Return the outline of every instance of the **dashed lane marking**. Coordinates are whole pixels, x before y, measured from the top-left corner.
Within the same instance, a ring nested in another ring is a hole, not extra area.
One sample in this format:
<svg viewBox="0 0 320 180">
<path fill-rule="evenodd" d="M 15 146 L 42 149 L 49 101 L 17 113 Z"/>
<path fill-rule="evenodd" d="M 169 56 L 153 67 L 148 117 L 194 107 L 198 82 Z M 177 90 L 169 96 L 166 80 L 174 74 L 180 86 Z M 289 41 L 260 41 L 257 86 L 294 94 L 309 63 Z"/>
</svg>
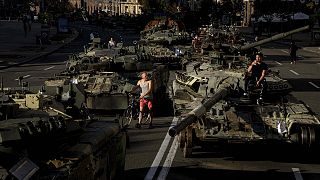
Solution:
<svg viewBox="0 0 320 180">
<path fill-rule="evenodd" d="M 26 75 L 22 77 L 24 79 L 30 77 L 32 75 Z M 16 78 L 18 79 L 14 79 L 18 81 L 20 79 Z"/>
<path fill-rule="evenodd" d="M 320 89 L 320 87 L 315 84 L 311 82 L 307 82 L 310 84 L 314 87 L 318 89 Z"/>
<path fill-rule="evenodd" d="M 277 61 L 273 61 L 279 65 L 281 65 L 283 64 Z"/>
<path fill-rule="evenodd" d="M 167 133 L 165 137 L 157 154 L 147 174 L 144 179 L 145 180 L 152 180 L 158 168 L 166 150 L 171 139 L 170 135 Z M 177 124 L 178 118 L 176 117 L 174 117 L 170 127 L 171 127 Z"/>
<path fill-rule="evenodd" d="M 292 168 L 292 170 L 294 174 L 296 180 L 303 180 L 301 173 L 299 169 L 300 168 Z"/>
<path fill-rule="evenodd" d="M 48 70 L 54 68 L 56 66 L 53 66 L 49 67 L 44 69 L 44 70 Z"/>
<path fill-rule="evenodd" d="M 296 75 L 301 75 L 293 70 L 288 70 L 291 72 Z"/>
</svg>

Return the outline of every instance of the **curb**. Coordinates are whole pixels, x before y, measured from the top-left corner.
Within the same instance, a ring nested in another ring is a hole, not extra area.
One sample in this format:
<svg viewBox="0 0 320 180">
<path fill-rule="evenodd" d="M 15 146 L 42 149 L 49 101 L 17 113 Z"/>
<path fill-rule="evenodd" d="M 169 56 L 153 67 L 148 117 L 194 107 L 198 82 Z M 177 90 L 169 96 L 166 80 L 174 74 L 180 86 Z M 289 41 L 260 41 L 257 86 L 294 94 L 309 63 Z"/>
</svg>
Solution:
<svg viewBox="0 0 320 180">
<path fill-rule="evenodd" d="M 38 59 L 44 57 L 53 53 L 65 46 L 73 41 L 79 36 L 79 32 L 75 29 L 72 29 L 72 35 L 74 35 L 70 38 L 71 39 L 67 38 L 68 40 L 62 44 L 45 53 L 44 53 L 34 56 L 27 58 L 26 58 L 20 62 L 16 64 L 5 66 L 7 67 L 0 67 L 0 70 L 7 69 L 12 67 L 21 65 L 26 63 L 31 62 L 36 59 Z"/>
</svg>

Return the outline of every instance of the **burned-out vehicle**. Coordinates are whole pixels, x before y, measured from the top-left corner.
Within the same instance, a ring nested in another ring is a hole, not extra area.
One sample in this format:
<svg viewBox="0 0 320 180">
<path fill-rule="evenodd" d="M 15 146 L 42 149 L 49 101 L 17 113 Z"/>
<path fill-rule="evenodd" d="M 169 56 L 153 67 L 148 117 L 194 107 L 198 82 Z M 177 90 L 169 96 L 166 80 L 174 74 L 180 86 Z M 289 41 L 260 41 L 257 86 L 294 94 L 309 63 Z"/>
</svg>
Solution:
<svg viewBox="0 0 320 180">
<path fill-rule="evenodd" d="M 67 106 L 73 106 L 80 108 L 82 103 L 85 103 L 90 110 L 106 110 L 110 111 L 117 110 L 121 111 L 127 109 L 128 103 L 126 91 L 130 91 L 136 84 L 140 77 L 140 72 L 145 71 L 148 73 L 153 82 L 153 96 L 160 101 L 164 99 L 163 96 L 165 96 L 167 83 L 169 79 L 169 71 L 168 66 L 160 64 L 155 64 L 144 58 L 142 58 L 137 55 L 125 55 L 117 57 L 109 62 L 106 71 L 84 71 L 76 73 L 70 72 L 65 72 L 55 76 L 45 81 L 45 88 L 46 94 L 54 96 L 61 102 Z M 162 104 L 159 102 L 155 102 L 155 106 Z"/>
<path fill-rule="evenodd" d="M 257 101 L 260 89 L 252 88 L 249 92 L 249 98 L 243 96 L 244 88 L 244 78 L 247 67 L 247 62 L 239 60 L 225 60 L 226 63 L 216 64 L 216 61 L 201 62 L 192 62 L 186 65 L 186 72 L 176 72 L 176 78 L 173 82 L 173 96 L 175 116 L 179 118 L 179 123 L 168 131 L 171 136 L 179 135 L 180 146 L 183 150 L 185 158 L 192 156 L 192 148 L 196 145 L 203 145 L 204 142 L 209 142 L 214 144 L 225 143 L 268 143 L 276 141 L 282 143 L 286 143 L 308 148 L 318 147 L 318 143 L 320 122 L 306 104 L 298 100 L 291 94 L 292 88 L 290 84 L 280 76 L 278 71 L 269 71 L 266 77 L 267 87 L 265 102 L 262 104 Z"/>
<path fill-rule="evenodd" d="M 2 94 L 1 114 L 3 115 L 0 124 L 0 175 L 1 179 L 84 179 L 115 179 L 120 178 L 124 171 L 127 139 L 127 135 L 114 118 L 96 117 L 88 114 L 86 108 L 82 107 L 78 112 L 79 116 L 75 118 L 67 114 L 65 110 L 57 105 L 51 97 L 40 93 L 36 94 L 27 92 L 25 93 Z"/>
</svg>

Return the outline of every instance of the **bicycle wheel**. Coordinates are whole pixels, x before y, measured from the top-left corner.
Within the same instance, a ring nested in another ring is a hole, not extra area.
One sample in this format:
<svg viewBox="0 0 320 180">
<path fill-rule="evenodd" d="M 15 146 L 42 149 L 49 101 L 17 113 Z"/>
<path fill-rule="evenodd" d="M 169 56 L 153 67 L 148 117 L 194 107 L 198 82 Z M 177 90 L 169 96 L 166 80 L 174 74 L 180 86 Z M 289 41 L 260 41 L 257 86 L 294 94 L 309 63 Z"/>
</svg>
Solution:
<svg viewBox="0 0 320 180">
<path fill-rule="evenodd" d="M 129 107 L 124 111 L 122 118 L 122 127 L 129 127 L 131 123 L 133 118 L 133 114 L 132 109 L 133 108 Z"/>
<path fill-rule="evenodd" d="M 149 112 L 145 112 L 142 117 L 142 119 L 141 123 L 144 124 L 149 124 L 151 121 L 151 114 Z"/>
</svg>

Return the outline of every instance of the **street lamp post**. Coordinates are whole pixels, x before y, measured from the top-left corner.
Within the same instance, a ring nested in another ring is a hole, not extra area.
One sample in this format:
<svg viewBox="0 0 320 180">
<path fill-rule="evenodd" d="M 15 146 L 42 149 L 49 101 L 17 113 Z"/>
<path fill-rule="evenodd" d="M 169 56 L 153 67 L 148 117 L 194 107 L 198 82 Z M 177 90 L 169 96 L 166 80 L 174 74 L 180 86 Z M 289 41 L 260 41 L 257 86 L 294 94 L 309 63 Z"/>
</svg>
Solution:
<svg viewBox="0 0 320 180">
<path fill-rule="evenodd" d="M 291 3 L 291 16 L 292 14 L 291 22 L 291 26 L 292 30 L 294 26 L 293 27 L 294 23 L 294 0 L 280 0 L 283 2 L 288 2 L 286 3 L 291 2 L 290 5 Z M 293 37 L 292 33 L 290 36 L 291 37 L 291 41 L 292 41 Z M 290 9 L 289 7 L 288 9 Z"/>
</svg>

